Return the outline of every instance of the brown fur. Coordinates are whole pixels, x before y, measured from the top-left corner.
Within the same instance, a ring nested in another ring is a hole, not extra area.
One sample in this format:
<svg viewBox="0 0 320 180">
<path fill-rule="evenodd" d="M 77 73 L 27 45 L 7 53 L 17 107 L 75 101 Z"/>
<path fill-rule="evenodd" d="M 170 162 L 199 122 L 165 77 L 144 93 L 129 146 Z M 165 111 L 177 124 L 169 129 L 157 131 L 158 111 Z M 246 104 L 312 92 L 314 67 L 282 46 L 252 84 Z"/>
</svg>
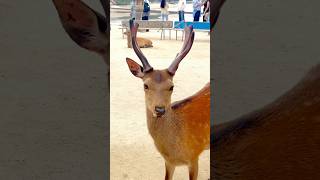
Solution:
<svg viewBox="0 0 320 180">
<path fill-rule="evenodd" d="M 142 78 L 144 84 L 148 87 L 145 91 L 145 95 L 147 118 L 147 123 L 149 132 L 153 139 L 156 147 L 165 160 L 166 170 L 166 174 L 165 179 L 171 180 L 176 166 L 183 165 L 187 165 L 189 168 L 189 174 L 190 180 L 196 180 L 198 173 L 198 157 L 204 150 L 209 148 L 210 138 L 210 84 L 208 83 L 204 88 L 194 95 L 184 100 L 171 104 L 171 98 L 172 92 L 169 88 L 173 86 L 172 77 L 167 70 L 156 70 L 146 73 L 142 72 L 142 67 L 141 67 L 131 59 L 127 59 L 128 65 L 133 75 Z M 166 111 L 164 115 L 160 117 L 156 117 L 155 106 L 165 107 Z"/>
<path fill-rule="evenodd" d="M 152 41 L 146 38 L 139 37 L 135 38 L 137 39 L 138 46 L 141 48 L 146 48 L 153 47 L 152 42 Z M 126 35 L 127 35 L 127 44 L 128 48 L 132 48 L 132 44 L 131 33 L 128 31 L 123 33 Z"/>
<path fill-rule="evenodd" d="M 213 127 L 213 134 L 211 134 L 211 151 L 212 157 L 211 162 L 211 174 L 213 179 L 243 179 L 247 180 L 254 179 L 320 179 L 320 174 L 319 170 L 320 166 L 320 64 L 310 71 L 306 77 L 291 90 L 269 105 L 257 111 L 231 122 L 219 125 Z"/>
</svg>

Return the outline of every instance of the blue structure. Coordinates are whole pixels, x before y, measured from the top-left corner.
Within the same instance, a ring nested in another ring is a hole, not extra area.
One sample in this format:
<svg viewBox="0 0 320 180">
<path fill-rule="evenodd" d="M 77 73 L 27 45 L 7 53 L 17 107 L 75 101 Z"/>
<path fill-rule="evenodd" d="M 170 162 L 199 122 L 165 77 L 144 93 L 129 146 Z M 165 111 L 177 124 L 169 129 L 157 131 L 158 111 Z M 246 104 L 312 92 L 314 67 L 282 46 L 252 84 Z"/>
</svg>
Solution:
<svg viewBox="0 0 320 180">
<path fill-rule="evenodd" d="M 180 21 L 182 22 L 176 21 L 174 21 L 174 25 L 173 23 L 175 29 L 184 29 L 185 25 L 189 26 L 192 25 L 193 27 L 193 29 L 198 30 L 208 30 L 209 32 L 210 28 L 210 22 L 188 22 Z"/>
</svg>

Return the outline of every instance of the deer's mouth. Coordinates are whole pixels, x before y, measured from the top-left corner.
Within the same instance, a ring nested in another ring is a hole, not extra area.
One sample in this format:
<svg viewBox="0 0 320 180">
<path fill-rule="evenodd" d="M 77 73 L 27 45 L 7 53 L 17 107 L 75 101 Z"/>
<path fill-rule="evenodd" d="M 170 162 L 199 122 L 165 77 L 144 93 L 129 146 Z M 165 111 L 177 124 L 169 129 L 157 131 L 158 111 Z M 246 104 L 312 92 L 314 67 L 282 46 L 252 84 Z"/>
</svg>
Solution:
<svg viewBox="0 0 320 180">
<path fill-rule="evenodd" d="M 153 112 L 153 117 L 158 118 L 162 117 L 165 113 L 163 113 Z"/>
<path fill-rule="evenodd" d="M 156 113 L 156 117 L 158 117 L 158 118 L 163 116 L 165 114 L 163 113 Z"/>
</svg>

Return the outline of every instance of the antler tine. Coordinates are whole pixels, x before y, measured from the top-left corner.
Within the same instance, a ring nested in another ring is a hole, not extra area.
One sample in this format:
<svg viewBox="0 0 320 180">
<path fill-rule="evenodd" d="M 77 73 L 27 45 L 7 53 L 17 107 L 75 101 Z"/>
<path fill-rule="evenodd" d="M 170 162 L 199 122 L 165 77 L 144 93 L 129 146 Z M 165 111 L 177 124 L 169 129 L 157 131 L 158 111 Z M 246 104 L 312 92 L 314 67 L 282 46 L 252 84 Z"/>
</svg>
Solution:
<svg viewBox="0 0 320 180">
<path fill-rule="evenodd" d="M 193 27 L 192 25 L 189 27 L 186 26 L 184 30 L 185 32 L 185 37 L 184 42 L 182 48 L 178 54 L 176 55 L 175 59 L 170 66 L 169 65 L 168 72 L 173 76 L 178 68 L 179 64 L 186 55 L 187 55 L 191 48 L 193 44 L 194 38 L 194 34 Z"/>
<path fill-rule="evenodd" d="M 139 58 L 141 61 L 143 65 L 143 72 L 147 72 L 153 70 L 153 69 L 150 64 L 149 64 L 147 59 L 142 52 L 137 43 L 136 37 L 137 33 L 137 31 L 139 24 L 133 22 L 132 18 L 129 22 L 130 25 L 130 29 L 132 41 L 132 46 L 136 54 Z"/>
</svg>

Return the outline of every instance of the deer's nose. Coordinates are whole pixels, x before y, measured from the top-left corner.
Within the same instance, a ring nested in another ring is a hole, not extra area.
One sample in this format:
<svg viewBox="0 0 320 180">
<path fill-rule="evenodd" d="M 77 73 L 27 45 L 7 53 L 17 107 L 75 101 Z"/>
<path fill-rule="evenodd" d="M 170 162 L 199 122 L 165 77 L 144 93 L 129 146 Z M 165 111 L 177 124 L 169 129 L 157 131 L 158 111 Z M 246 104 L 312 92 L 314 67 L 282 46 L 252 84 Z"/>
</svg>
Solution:
<svg viewBox="0 0 320 180">
<path fill-rule="evenodd" d="M 155 109 L 156 113 L 159 115 L 163 115 L 165 112 L 165 107 L 156 106 Z"/>
</svg>

